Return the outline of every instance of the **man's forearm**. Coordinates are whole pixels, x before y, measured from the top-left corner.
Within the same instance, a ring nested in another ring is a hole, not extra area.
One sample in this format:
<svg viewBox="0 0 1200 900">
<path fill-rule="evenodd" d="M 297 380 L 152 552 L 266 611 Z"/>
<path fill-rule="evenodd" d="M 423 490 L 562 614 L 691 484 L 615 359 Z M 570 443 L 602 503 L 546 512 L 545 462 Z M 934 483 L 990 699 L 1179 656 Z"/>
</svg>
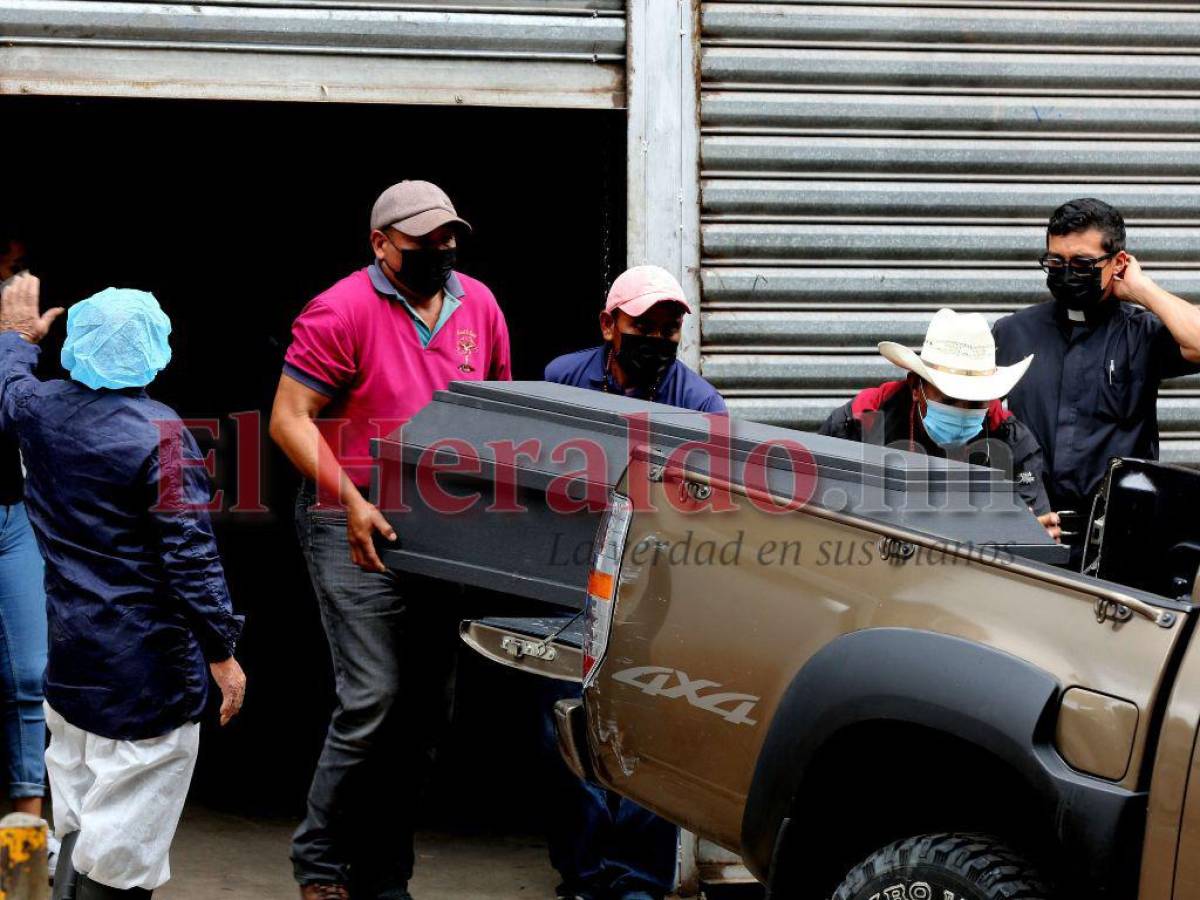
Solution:
<svg viewBox="0 0 1200 900">
<path fill-rule="evenodd" d="M 1187 301 L 1167 291 L 1155 283 L 1151 282 L 1141 290 L 1136 298 L 1141 305 L 1161 319 L 1187 359 L 1194 362 L 1200 361 L 1200 309 Z"/>
<path fill-rule="evenodd" d="M 285 419 L 272 422 L 271 433 L 277 443 L 303 476 L 316 483 L 318 487 L 318 496 L 336 496 L 346 506 L 362 500 L 362 496 L 344 471 L 313 419 L 307 416 L 290 416 Z"/>
<path fill-rule="evenodd" d="M 0 333 L 0 430 L 8 431 L 16 426 L 22 414 L 22 407 L 18 399 L 30 392 L 38 383 L 34 371 L 40 352 L 38 345 L 30 343 L 16 334 Z"/>
<path fill-rule="evenodd" d="M 197 561 L 190 559 L 185 552 L 177 552 L 166 559 L 176 594 L 184 606 L 185 615 L 207 662 L 220 662 L 233 656 L 242 632 L 244 617 L 234 613 L 219 556 Z"/>
<path fill-rule="evenodd" d="M 11 377 L 19 378 L 32 376 L 40 355 L 40 348 L 14 332 L 0 331 L 0 383 Z"/>
</svg>

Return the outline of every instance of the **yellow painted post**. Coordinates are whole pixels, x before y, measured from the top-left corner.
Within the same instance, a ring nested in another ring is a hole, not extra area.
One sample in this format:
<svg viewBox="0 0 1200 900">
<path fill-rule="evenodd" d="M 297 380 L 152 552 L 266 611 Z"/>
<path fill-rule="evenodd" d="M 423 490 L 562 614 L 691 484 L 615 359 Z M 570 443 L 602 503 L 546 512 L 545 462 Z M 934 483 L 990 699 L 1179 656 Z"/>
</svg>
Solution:
<svg viewBox="0 0 1200 900">
<path fill-rule="evenodd" d="M 45 822 L 39 818 L 28 814 L 12 813 L 0 820 L 0 900 L 49 900 L 50 890 L 47 863 L 47 830 Z"/>
</svg>

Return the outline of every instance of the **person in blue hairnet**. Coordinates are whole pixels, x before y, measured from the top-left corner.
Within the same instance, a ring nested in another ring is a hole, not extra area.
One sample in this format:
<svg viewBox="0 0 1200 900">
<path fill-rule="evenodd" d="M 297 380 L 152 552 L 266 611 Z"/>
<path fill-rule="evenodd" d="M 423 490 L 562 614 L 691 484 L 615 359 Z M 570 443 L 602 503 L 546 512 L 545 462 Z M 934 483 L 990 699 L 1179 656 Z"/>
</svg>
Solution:
<svg viewBox="0 0 1200 900">
<path fill-rule="evenodd" d="M 46 755 L 56 832 L 64 843 L 55 880 L 55 900 L 147 897 L 170 878 L 168 854 L 193 773 L 210 672 L 222 692 L 222 725 L 240 710 L 246 680 L 233 654 L 243 623 L 234 613 L 206 507 L 212 492 L 198 447 L 173 410 L 149 398 L 144 388 L 170 361 L 170 322 L 151 293 L 111 288 L 70 307 L 62 360 L 71 380 L 41 381 L 33 373 L 40 351 L 38 345 L 62 310 L 39 313 L 39 281 L 21 274 L 0 292 L 0 429 L 17 437 L 26 467 L 26 504 L 44 562 L 50 637 L 45 687 L 46 716 L 51 738 Z"/>
</svg>

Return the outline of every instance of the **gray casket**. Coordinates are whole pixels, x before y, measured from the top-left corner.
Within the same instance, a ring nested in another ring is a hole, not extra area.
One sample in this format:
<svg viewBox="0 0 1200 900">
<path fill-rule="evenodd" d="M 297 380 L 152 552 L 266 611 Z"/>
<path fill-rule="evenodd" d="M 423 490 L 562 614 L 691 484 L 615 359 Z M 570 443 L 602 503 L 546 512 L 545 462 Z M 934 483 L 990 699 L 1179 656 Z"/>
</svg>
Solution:
<svg viewBox="0 0 1200 900">
<path fill-rule="evenodd" d="M 780 449 L 797 443 L 807 451 L 811 503 L 882 525 L 899 526 L 950 543 L 1003 547 L 1005 551 L 1043 562 L 1066 562 L 1067 549 L 1052 542 L 1000 471 L 907 452 L 728 418 L 728 439 L 715 439 L 713 417 L 645 401 L 543 382 L 457 382 L 441 393 L 401 429 L 371 446 L 379 465 L 372 495 L 400 536 L 396 546 L 380 543 L 381 558 L 391 568 L 577 608 L 581 606 L 600 507 L 575 509 L 589 496 L 601 505 L 637 453 L 653 462 L 690 442 L 710 445 L 714 450 L 689 455 L 689 471 L 717 471 L 723 458 L 734 483 L 748 476 L 747 460 L 756 459 L 769 492 L 786 498 L 797 482 L 797 459 Z"/>
</svg>

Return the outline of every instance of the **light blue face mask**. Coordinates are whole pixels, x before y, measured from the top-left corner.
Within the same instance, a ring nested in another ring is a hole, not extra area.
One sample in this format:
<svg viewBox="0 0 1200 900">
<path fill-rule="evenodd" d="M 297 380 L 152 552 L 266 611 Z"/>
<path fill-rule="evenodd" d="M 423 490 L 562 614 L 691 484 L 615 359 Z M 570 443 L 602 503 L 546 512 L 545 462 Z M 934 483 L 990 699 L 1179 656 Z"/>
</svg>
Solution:
<svg viewBox="0 0 1200 900">
<path fill-rule="evenodd" d="M 74 379 L 94 389 L 116 389 L 146 386 L 172 358 L 168 338 L 171 331 L 170 321 L 152 294 L 136 290 L 109 288 L 70 307 L 67 318 L 67 337 L 61 352 L 61 362 Z"/>
<path fill-rule="evenodd" d="M 921 392 L 926 404 L 926 412 L 922 419 L 926 432 L 933 441 L 944 447 L 956 447 L 964 444 L 981 433 L 988 409 L 964 409 L 927 399 L 922 386 Z"/>
</svg>

